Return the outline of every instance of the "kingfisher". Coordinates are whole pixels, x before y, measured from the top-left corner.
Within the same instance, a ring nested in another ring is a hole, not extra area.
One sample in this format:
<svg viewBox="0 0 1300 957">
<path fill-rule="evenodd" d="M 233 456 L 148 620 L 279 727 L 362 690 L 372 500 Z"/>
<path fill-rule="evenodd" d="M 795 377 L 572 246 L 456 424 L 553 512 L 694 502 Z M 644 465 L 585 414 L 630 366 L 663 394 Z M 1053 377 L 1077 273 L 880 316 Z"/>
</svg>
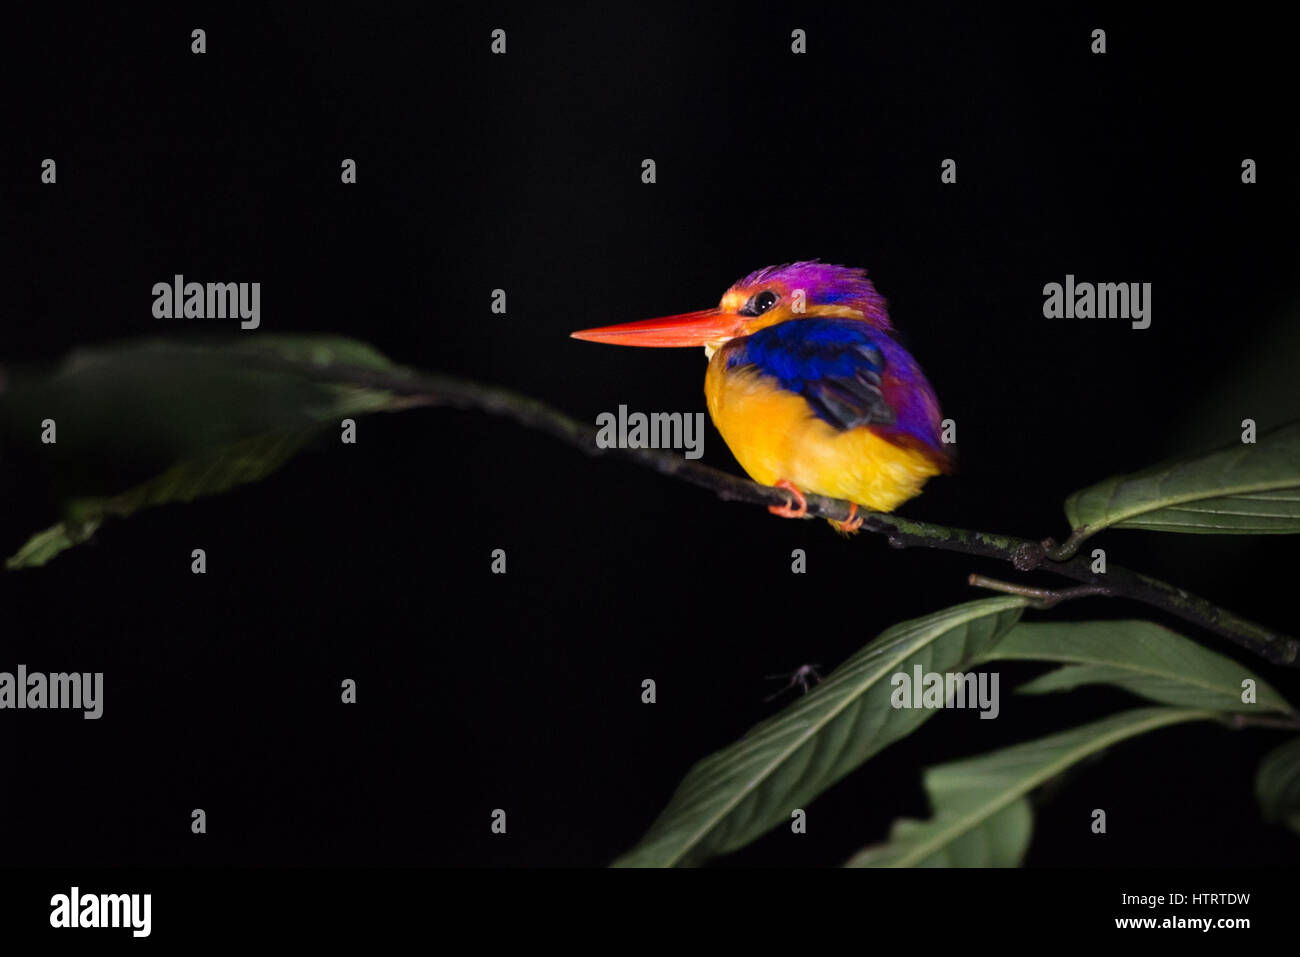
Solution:
<svg viewBox="0 0 1300 957">
<path fill-rule="evenodd" d="M 785 506 L 768 506 L 773 515 L 799 519 L 807 514 L 806 492 L 847 500 L 853 504 L 845 521 L 830 524 L 848 534 L 862 525 L 857 506 L 888 513 L 918 494 L 929 477 L 953 471 L 955 451 L 943 441 L 939 401 L 918 363 L 898 341 L 883 298 L 863 270 L 814 260 L 767 267 L 740 279 L 725 292 L 716 308 L 575 332 L 573 338 L 609 344 L 656 347 L 704 347 L 708 363 L 704 392 L 711 419 L 741 466 L 754 481 L 789 492 Z"/>
</svg>

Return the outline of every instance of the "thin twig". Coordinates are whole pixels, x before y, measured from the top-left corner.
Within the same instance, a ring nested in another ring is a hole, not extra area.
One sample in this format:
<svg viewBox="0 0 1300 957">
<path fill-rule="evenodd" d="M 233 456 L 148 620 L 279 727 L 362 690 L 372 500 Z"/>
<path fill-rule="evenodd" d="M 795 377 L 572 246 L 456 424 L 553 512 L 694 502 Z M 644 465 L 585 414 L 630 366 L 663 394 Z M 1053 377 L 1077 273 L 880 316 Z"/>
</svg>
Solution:
<svg viewBox="0 0 1300 957">
<path fill-rule="evenodd" d="M 1030 599 L 1032 607 L 1039 609 L 1048 609 L 1063 601 L 1090 596 L 1110 596 L 1109 589 L 1102 586 L 1082 585 L 1056 590 L 1040 588 L 1003 581 L 972 573 L 967 579 L 970 585 L 1003 593 L 1018 595 Z"/>
<path fill-rule="evenodd" d="M 1235 729 L 1250 727 L 1260 727 L 1293 730 L 1300 730 L 1300 716 L 1294 715 L 1287 717 L 1251 716 L 1240 714 L 1224 715 L 1222 720 L 1226 724 Z"/>
<path fill-rule="evenodd" d="M 1058 548 L 1050 539 L 1040 541 L 933 524 L 858 508 L 862 531 L 885 536 L 892 546 L 932 548 L 1008 562 L 1021 572 L 1044 571 L 1083 583 L 1091 594 L 1125 598 L 1159 609 L 1222 636 L 1276 664 L 1300 668 L 1300 641 L 1235 614 L 1173 585 L 1111 563 L 1104 574 L 1093 572 L 1089 561 L 1073 555 L 1073 540 Z M 627 459 L 653 470 L 712 491 L 722 500 L 767 506 L 788 504 L 788 494 L 669 452 L 649 449 L 603 448 L 596 444 L 596 430 L 537 400 L 513 392 L 447 376 L 420 373 L 396 367 L 383 369 L 333 365 L 309 373 L 310 378 L 375 388 L 414 400 L 411 404 L 442 405 L 503 416 L 574 446 L 590 455 L 605 455 Z M 807 516 L 846 521 L 853 503 L 807 493 Z M 275 359 L 250 349 L 249 362 L 303 373 L 302 363 Z"/>
</svg>

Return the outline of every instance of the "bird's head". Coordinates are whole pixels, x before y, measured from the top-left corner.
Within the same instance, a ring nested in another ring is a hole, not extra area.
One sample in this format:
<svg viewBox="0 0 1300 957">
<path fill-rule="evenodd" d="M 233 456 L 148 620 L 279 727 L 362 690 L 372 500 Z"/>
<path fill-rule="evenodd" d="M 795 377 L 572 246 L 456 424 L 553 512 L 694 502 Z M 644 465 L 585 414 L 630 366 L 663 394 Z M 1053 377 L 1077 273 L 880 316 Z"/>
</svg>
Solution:
<svg viewBox="0 0 1300 957">
<path fill-rule="evenodd" d="M 688 313 L 575 332 L 573 338 L 619 345 L 662 347 L 703 346 L 710 355 L 730 339 L 746 336 L 781 322 L 818 317 L 837 317 L 863 320 L 884 331 L 892 331 L 886 305 L 862 269 L 809 261 L 769 267 L 755 272 L 733 284 L 722 297 L 717 307 Z"/>
</svg>

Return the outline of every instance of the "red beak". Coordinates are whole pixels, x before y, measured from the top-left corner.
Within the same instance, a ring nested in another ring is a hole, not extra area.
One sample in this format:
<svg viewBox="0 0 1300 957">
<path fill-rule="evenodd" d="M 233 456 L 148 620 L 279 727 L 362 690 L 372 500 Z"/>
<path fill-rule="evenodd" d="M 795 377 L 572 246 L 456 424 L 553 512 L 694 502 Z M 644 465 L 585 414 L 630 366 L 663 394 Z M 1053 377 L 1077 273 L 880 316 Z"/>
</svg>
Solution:
<svg viewBox="0 0 1300 957">
<path fill-rule="evenodd" d="M 571 337 L 583 340 L 618 345 L 656 347 L 698 347 L 717 340 L 743 335 L 744 317 L 714 308 L 693 312 L 574 332 Z"/>
</svg>

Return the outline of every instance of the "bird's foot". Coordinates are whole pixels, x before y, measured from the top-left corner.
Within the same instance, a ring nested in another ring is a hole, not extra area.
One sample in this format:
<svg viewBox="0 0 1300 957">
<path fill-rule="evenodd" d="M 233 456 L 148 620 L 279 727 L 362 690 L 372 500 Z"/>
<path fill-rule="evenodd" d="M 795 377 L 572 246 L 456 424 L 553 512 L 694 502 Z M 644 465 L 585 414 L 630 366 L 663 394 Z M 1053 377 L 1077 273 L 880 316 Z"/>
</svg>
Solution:
<svg viewBox="0 0 1300 957">
<path fill-rule="evenodd" d="M 807 502 L 805 497 L 791 481 L 783 478 L 775 482 L 775 487 L 782 488 L 790 492 L 793 497 L 785 506 L 769 506 L 769 512 L 774 515 L 785 518 L 804 518 L 807 513 Z M 794 506 L 797 501 L 797 508 Z"/>
<path fill-rule="evenodd" d="M 851 507 L 847 518 L 843 521 L 828 519 L 829 524 L 838 532 L 846 536 L 851 535 L 859 531 L 863 524 L 863 517 L 857 514 L 858 508 L 857 503 L 851 503 Z"/>
</svg>

